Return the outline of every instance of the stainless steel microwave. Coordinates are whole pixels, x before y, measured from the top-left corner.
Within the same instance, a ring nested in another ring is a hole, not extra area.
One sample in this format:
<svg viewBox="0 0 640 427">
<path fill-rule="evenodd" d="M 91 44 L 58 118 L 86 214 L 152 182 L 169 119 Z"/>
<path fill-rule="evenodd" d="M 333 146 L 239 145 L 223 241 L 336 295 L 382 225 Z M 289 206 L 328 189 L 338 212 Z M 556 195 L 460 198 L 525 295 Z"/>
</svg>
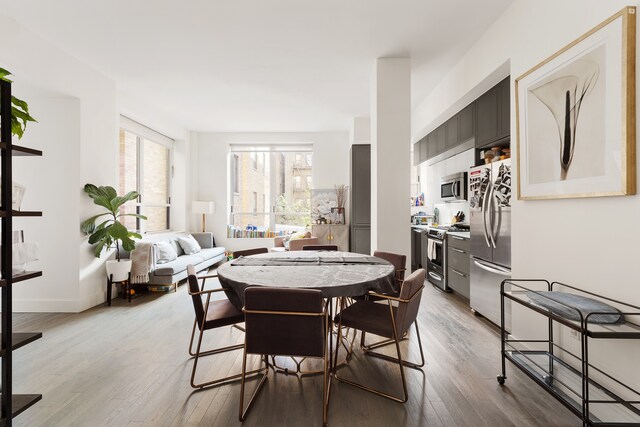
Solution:
<svg viewBox="0 0 640 427">
<path fill-rule="evenodd" d="M 442 177 L 440 185 L 440 199 L 446 202 L 467 200 L 467 172 L 462 172 L 460 173 L 454 174 Z"/>
</svg>

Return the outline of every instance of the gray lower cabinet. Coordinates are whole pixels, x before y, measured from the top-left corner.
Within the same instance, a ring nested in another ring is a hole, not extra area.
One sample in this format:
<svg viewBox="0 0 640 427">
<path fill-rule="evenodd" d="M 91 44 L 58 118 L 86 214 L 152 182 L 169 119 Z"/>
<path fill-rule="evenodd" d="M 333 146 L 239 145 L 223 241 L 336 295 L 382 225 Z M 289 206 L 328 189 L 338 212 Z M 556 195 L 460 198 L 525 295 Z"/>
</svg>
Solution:
<svg viewBox="0 0 640 427">
<path fill-rule="evenodd" d="M 447 286 L 466 298 L 470 299 L 470 266 L 469 239 L 449 235 L 447 238 Z"/>
<path fill-rule="evenodd" d="M 351 199 L 350 212 L 350 251 L 370 255 L 371 253 L 371 213 L 371 148 L 369 144 L 355 144 L 351 146 L 350 157 L 350 195 Z"/>
</svg>

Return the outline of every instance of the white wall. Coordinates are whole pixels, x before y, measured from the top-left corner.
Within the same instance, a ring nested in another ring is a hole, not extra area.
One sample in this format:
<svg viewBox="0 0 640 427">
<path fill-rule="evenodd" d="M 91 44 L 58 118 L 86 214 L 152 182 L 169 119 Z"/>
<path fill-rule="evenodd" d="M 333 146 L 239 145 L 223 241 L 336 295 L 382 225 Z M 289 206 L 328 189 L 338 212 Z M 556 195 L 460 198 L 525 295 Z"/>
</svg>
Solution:
<svg viewBox="0 0 640 427">
<path fill-rule="evenodd" d="M 640 216 L 640 196 L 538 201 L 512 201 L 512 261 L 513 277 L 542 277 L 564 282 L 640 306 L 640 292 L 636 269 L 640 231 L 637 227 L 622 225 L 625 221 Z M 511 128 L 515 139 L 515 108 L 513 92 L 513 79 L 629 4 L 638 5 L 635 1 L 610 0 L 605 2 L 597 0 L 520 0 L 513 3 L 445 78 L 432 93 L 423 100 L 413 112 L 413 140 L 422 136 L 423 132 L 461 103 L 467 102 L 483 92 L 509 73 L 505 66 L 509 66 L 512 79 Z M 640 383 L 640 374 L 635 365 L 636 356 L 640 351 L 640 343 L 622 343 L 609 341 L 596 343 L 590 354 L 592 362 L 637 387 Z M 519 337 L 545 334 L 545 324 L 514 306 L 513 333 Z M 603 222 L 611 218 L 620 219 L 603 227 Z M 564 337 L 569 344 L 574 346 L 578 342 Z"/>
<path fill-rule="evenodd" d="M 406 225 L 410 218 L 411 159 L 410 150 L 411 108 L 410 104 L 411 90 L 410 58 L 377 58 L 375 65 L 372 84 L 371 123 L 371 248 L 380 248 L 395 253 L 410 255 L 410 228 Z"/>
<path fill-rule="evenodd" d="M 217 245 L 232 250 L 255 247 L 271 247 L 274 239 L 226 239 L 226 226 L 228 222 L 228 202 L 227 198 L 228 180 L 228 152 L 229 144 L 253 143 L 313 143 L 313 188 L 334 188 L 334 184 L 349 184 L 348 160 L 349 156 L 349 132 L 344 132 L 312 133 L 199 133 L 192 138 L 191 167 L 195 174 L 194 187 L 198 190 L 191 195 L 193 200 L 216 201 L 216 212 L 206 218 L 207 231 L 212 231 Z M 200 226 L 200 217 L 191 213 L 191 230 L 198 230 Z"/>
<path fill-rule="evenodd" d="M 80 222 L 99 210 L 81 190 L 85 183 L 118 187 L 118 119 L 121 112 L 116 85 L 112 80 L 31 32 L 10 18 L 0 15 L 0 65 L 14 73 L 14 93 L 28 102 L 39 123 L 31 124 L 20 143 L 42 149 L 45 155 L 40 159 L 21 159 L 16 162 L 16 180 L 26 182 L 25 209 L 43 209 L 43 219 L 20 219 L 20 225 L 25 231 L 25 237 L 40 242 L 42 261 L 30 267 L 43 269 L 43 277 L 30 281 L 27 286 L 17 287 L 14 300 L 14 311 L 81 311 L 106 300 L 104 263 L 108 255 L 96 260 L 85 236 L 80 231 Z M 153 109 L 129 100 L 126 112 L 135 119 L 142 119 L 143 123 L 179 140 L 176 157 L 182 174 L 186 173 L 186 154 L 189 134 L 162 116 L 152 113 Z M 174 217 L 179 226 L 184 227 L 186 214 L 184 193 L 189 185 L 185 177 L 176 178 L 178 199 L 182 196 L 180 207 Z"/>
</svg>

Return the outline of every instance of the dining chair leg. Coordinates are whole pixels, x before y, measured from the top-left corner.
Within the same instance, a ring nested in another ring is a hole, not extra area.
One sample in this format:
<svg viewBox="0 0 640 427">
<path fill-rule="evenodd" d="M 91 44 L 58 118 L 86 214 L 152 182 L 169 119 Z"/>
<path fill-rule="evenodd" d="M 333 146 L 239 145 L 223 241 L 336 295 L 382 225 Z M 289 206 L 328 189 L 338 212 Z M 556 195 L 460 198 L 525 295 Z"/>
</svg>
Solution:
<svg viewBox="0 0 640 427">
<path fill-rule="evenodd" d="M 196 328 L 197 324 L 197 319 L 194 323 L 192 330 L 191 337 L 189 345 L 189 355 L 193 357 L 201 357 L 209 355 L 216 354 L 232 350 L 237 349 L 243 348 L 243 344 L 237 344 L 225 347 L 218 348 L 205 351 L 197 353 L 198 352 L 193 352 L 193 342 Z"/>
<path fill-rule="evenodd" d="M 246 349 L 243 353 L 243 361 L 241 377 L 240 402 L 239 407 L 239 419 L 241 422 L 245 420 L 246 416 L 252 405 L 256 397 L 262 388 L 263 385 L 267 379 L 269 366 L 268 357 L 267 355 L 261 355 L 261 363 L 265 362 L 264 372 L 259 381 L 259 382 L 250 398 L 245 410 L 244 405 L 244 393 L 246 377 L 246 368 L 247 354 Z"/>
<path fill-rule="evenodd" d="M 329 405 L 331 384 L 330 367 L 330 362 L 331 354 L 328 350 L 328 342 L 325 341 L 324 350 L 324 371 L 323 394 L 323 426 L 328 426 L 328 409 Z M 327 340 L 331 340 L 329 329 L 330 324 L 328 314 L 325 318 L 325 330 L 327 333 Z"/>
<path fill-rule="evenodd" d="M 420 336 L 419 329 L 417 322 L 415 322 L 414 324 L 418 341 L 418 345 L 420 352 L 421 360 L 420 364 L 415 363 L 407 361 L 403 361 L 403 366 L 409 367 L 415 369 L 419 369 L 423 367 L 425 362 L 424 354 Z M 376 348 L 383 345 L 379 345 L 377 346 L 370 346 L 363 349 L 366 355 L 379 358 L 393 362 L 398 364 L 398 359 L 389 356 L 384 354 L 379 353 L 369 350 L 371 348 Z M 392 339 L 391 343 L 395 342 Z"/>
<path fill-rule="evenodd" d="M 408 394 L 401 351 L 400 346 L 400 341 L 397 336 L 397 332 L 395 324 L 395 320 L 393 312 L 393 306 L 389 303 L 390 312 L 390 316 L 393 328 L 393 337 L 395 344 L 397 355 L 396 363 L 398 364 L 400 371 L 403 389 L 403 397 L 398 397 L 364 385 L 338 376 L 337 371 L 334 374 L 335 379 L 339 381 L 389 399 L 396 402 L 403 403 L 407 402 Z M 341 336 L 342 323 L 340 318 L 338 329 L 338 336 Z M 334 361 L 337 361 L 339 347 L 336 347 L 336 351 Z"/>
</svg>

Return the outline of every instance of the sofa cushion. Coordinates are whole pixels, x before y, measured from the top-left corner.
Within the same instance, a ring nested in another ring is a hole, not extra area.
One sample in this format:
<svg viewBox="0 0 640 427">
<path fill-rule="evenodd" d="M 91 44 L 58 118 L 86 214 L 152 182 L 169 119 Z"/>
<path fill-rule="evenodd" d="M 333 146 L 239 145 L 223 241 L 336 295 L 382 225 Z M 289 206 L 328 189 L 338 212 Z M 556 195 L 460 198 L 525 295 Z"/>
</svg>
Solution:
<svg viewBox="0 0 640 427">
<path fill-rule="evenodd" d="M 185 254 L 190 255 L 195 254 L 201 251 L 201 247 L 194 237 L 191 235 L 186 236 L 179 236 L 178 241 L 183 250 L 184 250 Z"/>
<path fill-rule="evenodd" d="M 155 244 L 156 264 L 163 264 L 171 262 L 177 259 L 178 255 L 176 251 L 173 246 L 168 241 L 162 241 Z"/>
<path fill-rule="evenodd" d="M 206 260 L 199 254 L 194 255 L 184 255 L 179 257 L 175 260 L 161 265 L 154 270 L 153 274 L 159 276 L 171 276 L 177 274 L 186 270 L 188 265 L 196 265 Z"/>
<path fill-rule="evenodd" d="M 205 260 L 208 260 L 218 256 L 224 255 L 226 249 L 222 248 L 204 248 L 196 255 L 201 257 Z"/>
</svg>

